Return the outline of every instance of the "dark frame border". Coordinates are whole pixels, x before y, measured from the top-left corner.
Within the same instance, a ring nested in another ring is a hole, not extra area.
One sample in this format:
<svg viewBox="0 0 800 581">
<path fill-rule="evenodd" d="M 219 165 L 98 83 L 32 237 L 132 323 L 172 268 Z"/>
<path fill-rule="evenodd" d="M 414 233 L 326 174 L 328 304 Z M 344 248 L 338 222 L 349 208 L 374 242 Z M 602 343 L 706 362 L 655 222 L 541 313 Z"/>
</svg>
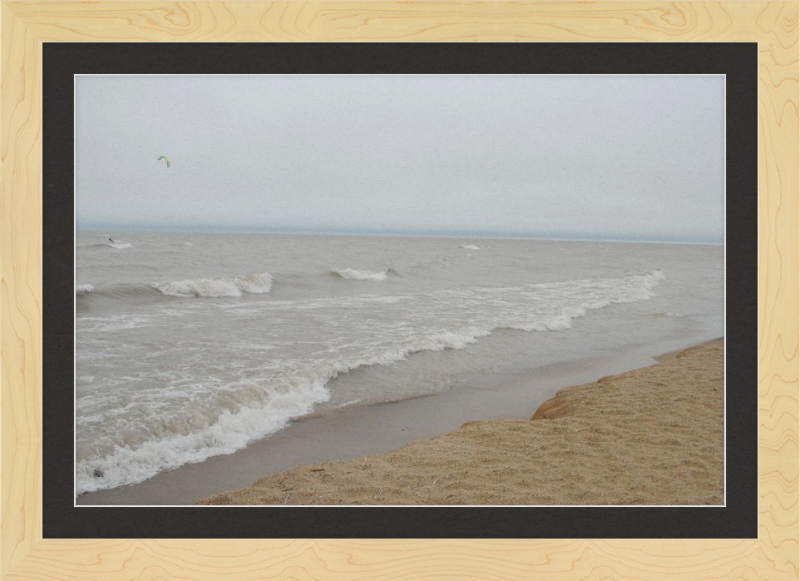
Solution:
<svg viewBox="0 0 800 581">
<path fill-rule="evenodd" d="M 43 43 L 43 538 L 757 538 L 757 43 L 448 43 L 444 44 L 278 43 Z M 726 74 L 727 254 L 726 302 L 736 314 L 726 322 L 727 408 L 726 507 L 471 508 L 381 507 L 348 508 L 194 507 L 167 508 L 109 507 L 74 507 L 73 494 L 73 303 L 74 299 L 73 74 L 232 74 Z"/>
</svg>

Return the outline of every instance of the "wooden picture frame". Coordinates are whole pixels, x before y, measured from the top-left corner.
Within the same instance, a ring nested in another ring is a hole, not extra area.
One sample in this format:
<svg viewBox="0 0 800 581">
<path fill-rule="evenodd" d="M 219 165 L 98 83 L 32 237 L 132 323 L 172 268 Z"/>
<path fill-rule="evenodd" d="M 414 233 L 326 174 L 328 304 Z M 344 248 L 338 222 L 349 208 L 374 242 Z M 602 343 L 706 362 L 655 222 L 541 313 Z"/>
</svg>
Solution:
<svg viewBox="0 0 800 581">
<path fill-rule="evenodd" d="M 798 579 L 798 186 L 798 2 L 657 3 L 632 1 L 591 3 L 485 2 L 235 2 L 171 3 L 149 2 L 2 2 L 0 16 L 2 194 L 0 198 L 0 329 L 2 395 L 0 401 L 0 505 L 2 509 L 0 579 L 321 579 L 458 578 L 469 579 L 580 579 L 603 577 L 638 579 Z M 757 42 L 759 47 L 759 242 L 758 246 L 759 478 L 759 530 L 757 539 L 476 540 L 168 539 L 43 539 L 42 534 L 42 371 L 42 154 L 42 43 L 47 42 L 390 42 L 394 41 L 565 42 Z"/>
</svg>

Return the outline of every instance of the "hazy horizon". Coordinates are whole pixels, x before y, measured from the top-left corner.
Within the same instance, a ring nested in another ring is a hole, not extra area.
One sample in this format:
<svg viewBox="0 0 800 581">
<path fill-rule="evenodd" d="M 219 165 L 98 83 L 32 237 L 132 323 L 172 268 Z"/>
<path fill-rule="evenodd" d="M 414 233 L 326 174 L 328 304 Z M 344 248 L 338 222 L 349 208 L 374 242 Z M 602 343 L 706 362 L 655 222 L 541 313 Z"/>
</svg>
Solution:
<svg viewBox="0 0 800 581">
<path fill-rule="evenodd" d="M 707 245 L 716 246 L 723 245 L 725 241 L 656 239 L 625 238 L 581 237 L 551 235 L 546 237 L 527 233 L 465 232 L 442 232 L 424 231 L 416 232 L 402 231 L 335 230 L 249 229 L 221 228 L 213 229 L 190 229 L 131 227 L 98 226 L 75 229 L 78 234 L 95 234 L 112 237 L 121 234 L 240 234 L 292 236 L 328 236 L 406 238 L 449 238 L 461 240 L 472 238 L 501 240 L 512 239 L 539 241 L 609 242 L 655 244 Z"/>
<path fill-rule="evenodd" d="M 81 231 L 244 232 L 320 234 L 553 239 L 699 243 L 723 243 L 724 228 L 724 76 L 392 76 L 388 75 L 182 76 L 143 76 L 79 76 L 76 80 L 76 227 Z M 162 155 L 172 160 L 169 168 L 156 158 Z"/>
</svg>

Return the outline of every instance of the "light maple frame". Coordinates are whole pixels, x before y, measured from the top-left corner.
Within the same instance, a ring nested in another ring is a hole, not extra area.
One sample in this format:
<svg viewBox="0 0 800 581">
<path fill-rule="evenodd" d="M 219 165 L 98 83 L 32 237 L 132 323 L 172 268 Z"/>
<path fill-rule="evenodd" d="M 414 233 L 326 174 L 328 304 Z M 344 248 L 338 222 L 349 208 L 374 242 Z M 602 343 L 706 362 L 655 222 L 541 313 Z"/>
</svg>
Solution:
<svg viewBox="0 0 800 581">
<path fill-rule="evenodd" d="M 322 579 L 326 580 L 439 579 L 600 579 L 766 579 L 770 581 L 798 580 L 798 3 L 794 2 L 442 2 L 1 2 L 0 7 L 0 159 L 3 165 L 0 192 L 0 495 L 1 517 L 0 580 L 237 580 Z M 42 539 L 41 451 L 42 311 L 41 152 L 42 42 L 101 42 L 426 41 L 533 42 L 759 42 L 758 152 L 759 156 L 758 312 L 759 412 L 759 539 L 735 540 L 77 540 Z"/>
</svg>

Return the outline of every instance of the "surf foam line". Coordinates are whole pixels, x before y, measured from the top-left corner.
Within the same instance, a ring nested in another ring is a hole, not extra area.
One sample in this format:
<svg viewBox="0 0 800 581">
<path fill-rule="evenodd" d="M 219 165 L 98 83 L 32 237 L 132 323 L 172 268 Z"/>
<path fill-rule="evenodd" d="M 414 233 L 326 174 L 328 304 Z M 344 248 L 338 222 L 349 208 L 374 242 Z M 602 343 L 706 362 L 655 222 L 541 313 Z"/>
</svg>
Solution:
<svg viewBox="0 0 800 581">
<path fill-rule="evenodd" d="M 254 294 L 262 294 L 269 293 L 272 287 L 272 276 L 268 273 L 232 277 L 226 277 L 214 279 L 203 279 L 176 281 L 160 283 L 151 283 L 150 286 L 165 295 L 179 297 L 239 297 L 244 292 Z"/>
<path fill-rule="evenodd" d="M 142 482 L 161 472 L 186 464 L 200 462 L 214 456 L 229 454 L 245 447 L 251 442 L 283 429 L 289 423 L 290 419 L 308 414 L 316 403 L 321 403 L 329 399 L 329 393 L 321 381 L 312 381 L 302 389 L 280 394 L 273 394 L 268 405 L 261 407 L 243 407 L 234 413 L 225 409 L 213 424 L 201 430 L 184 434 L 176 434 L 165 438 L 149 440 L 134 448 L 119 445 L 107 456 L 78 462 L 76 469 L 76 490 L 77 494 Z M 283 413 L 273 413 L 277 409 Z"/>
<path fill-rule="evenodd" d="M 112 298 L 117 300 L 141 298 L 157 295 L 186 298 L 207 297 L 240 297 L 243 293 L 258 294 L 269 293 L 272 288 L 273 280 L 270 273 L 263 273 L 232 277 L 224 277 L 216 279 L 200 279 L 154 283 L 126 283 L 98 286 L 87 284 L 76 285 L 76 296 L 91 294 L 100 297 Z"/>
<path fill-rule="evenodd" d="M 450 331 L 440 331 L 416 338 L 406 345 L 366 357 L 320 363 L 317 370 L 295 371 L 292 376 L 283 378 L 284 392 L 265 386 L 258 388 L 264 400 L 241 403 L 235 393 L 213 408 L 214 417 L 205 417 L 205 427 L 193 431 L 185 430 L 186 420 L 179 418 L 157 418 L 153 427 L 139 426 L 150 431 L 156 437 L 128 447 L 123 438 L 114 434 L 115 446 L 110 454 L 79 461 L 76 467 L 76 490 L 78 494 L 142 482 L 161 472 L 186 464 L 200 462 L 214 456 L 232 453 L 257 440 L 284 429 L 293 420 L 310 414 L 315 406 L 330 400 L 329 381 L 358 368 L 376 365 L 387 365 L 404 360 L 414 353 L 466 348 L 499 328 L 512 328 L 530 332 L 539 331 L 562 331 L 572 327 L 571 321 L 587 313 L 617 303 L 629 303 L 652 298 L 655 285 L 665 278 L 661 271 L 645 275 L 636 275 L 618 279 L 527 285 L 518 288 L 534 288 L 540 292 L 563 295 L 570 284 L 579 287 L 589 284 L 596 293 L 595 297 L 582 296 L 582 302 L 561 308 L 530 320 L 511 325 L 506 321 L 480 327 L 468 326 Z M 164 426 L 178 424 L 182 433 L 174 433 Z M 449 291 L 456 298 L 464 290 Z"/>
<path fill-rule="evenodd" d="M 347 268 L 345 269 L 336 269 L 329 271 L 333 274 L 347 280 L 380 281 L 386 281 L 390 272 L 392 272 L 391 269 L 386 269 L 379 271 L 369 271 Z"/>
</svg>

